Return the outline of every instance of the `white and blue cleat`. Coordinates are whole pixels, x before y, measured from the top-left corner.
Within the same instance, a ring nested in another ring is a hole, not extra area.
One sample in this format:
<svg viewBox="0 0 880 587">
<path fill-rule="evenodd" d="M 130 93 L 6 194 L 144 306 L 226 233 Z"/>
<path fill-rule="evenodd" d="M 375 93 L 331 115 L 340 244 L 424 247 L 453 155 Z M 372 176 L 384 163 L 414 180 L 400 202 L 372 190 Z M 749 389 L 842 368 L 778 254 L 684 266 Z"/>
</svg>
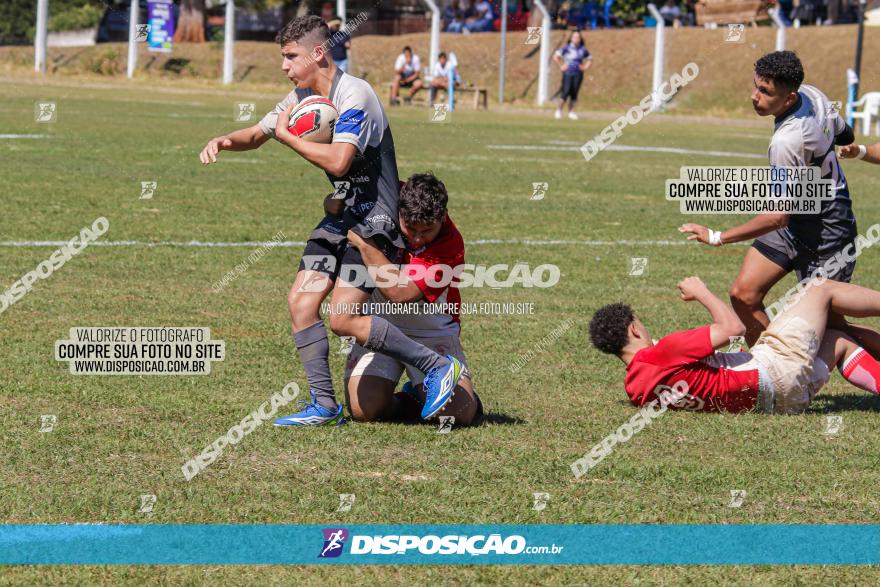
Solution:
<svg viewBox="0 0 880 587">
<path fill-rule="evenodd" d="M 464 370 L 460 361 L 451 355 L 445 355 L 449 362 L 448 366 L 432 369 L 426 374 L 423 385 L 426 396 L 424 405 L 421 414 L 422 419 L 429 419 L 438 413 L 452 397 L 456 386 L 463 374 Z"/>
<path fill-rule="evenodd" d="M 324 407 L 316 402 L 313 395 L 311 402 L 300 402 L 301 410 L 296 413 L 278 418 L 273 423 L 274 426 L 336 426 L 346 423 L 342 413 L 343 409 L 342 405 L 338 405 L 336 409 L 332 410 Z"/>
</svg>

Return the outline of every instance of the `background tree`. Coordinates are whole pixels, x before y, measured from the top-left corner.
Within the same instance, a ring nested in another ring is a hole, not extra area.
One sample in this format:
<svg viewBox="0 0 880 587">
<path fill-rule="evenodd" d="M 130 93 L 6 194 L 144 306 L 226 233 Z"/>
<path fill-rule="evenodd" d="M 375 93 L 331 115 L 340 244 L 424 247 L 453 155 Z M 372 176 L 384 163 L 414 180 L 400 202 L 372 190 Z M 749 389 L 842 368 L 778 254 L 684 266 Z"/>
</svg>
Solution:
<svg viewBox="0 0 880 587">
<path fill-rule="evenodd" d="M 205 43 L 205 0 L 181 0 L 178 18 L 173 39 L 174 43 L 186 42 L 199 43 Z"/>
</svg>

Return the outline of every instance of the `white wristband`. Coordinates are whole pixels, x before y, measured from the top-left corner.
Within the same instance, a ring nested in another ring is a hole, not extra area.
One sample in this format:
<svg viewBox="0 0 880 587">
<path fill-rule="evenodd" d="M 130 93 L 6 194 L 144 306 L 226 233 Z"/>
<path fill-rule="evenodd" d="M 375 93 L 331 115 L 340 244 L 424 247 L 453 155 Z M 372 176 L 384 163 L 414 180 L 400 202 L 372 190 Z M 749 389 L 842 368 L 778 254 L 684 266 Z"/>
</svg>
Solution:
<svg viewBox="0 0 880 587">
<path fill-rule="evenodd" d="M 710 245 L 715 246 L 719 246 L 723 244 L 721 238 L 721 231 L 711 230 L 713 229 L 708 229 L 708 240 Z"/>
<path fill-rule="evenodd" d="M 866 146 L 864 145 L 859 145 L 858 148 L 859 149 L 859 153 L 857 154 L 857 158 L 860 159 L 864 159 L 866 155 L 867 151 Z"/>
</svg>

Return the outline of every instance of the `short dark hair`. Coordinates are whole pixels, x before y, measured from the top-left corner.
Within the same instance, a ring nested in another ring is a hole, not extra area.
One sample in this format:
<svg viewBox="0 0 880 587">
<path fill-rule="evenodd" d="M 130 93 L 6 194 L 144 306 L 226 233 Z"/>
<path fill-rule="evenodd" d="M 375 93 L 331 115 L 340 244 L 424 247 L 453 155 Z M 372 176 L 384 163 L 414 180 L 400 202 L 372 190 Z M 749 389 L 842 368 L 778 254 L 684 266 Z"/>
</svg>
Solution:
<svg viewBox="0 0 880 587">
<path fill-rule="evenodd" d="M 411 54 L 412 52 L 412 50 L 410 46 L 404 46 L 404 47 L 402 51 L 404 53 L 406 53 L 408 50 Z"/>
<path fill-rule="evenodd" d="M 286 24 L 276 35 L 276 42 L 283 46 L 291 42 L 295 42 L 299 43 L 302 39 L 317 30 L 316 45 L 326 42 L 330 37 L 330 30 L 326 23 L 318 15 L 307 15 L 295 18 Z"/>
<path fill-rule="evenodd" d="M 777 86 L 790 91 L 796 91 L 804 81 L 804 72 L 802 63 L 796 54 L 791 51 L 777 51 L 762 56 L 755 64 L 755 74 L 762 78 L 772 80 Z"/>
<path fill-rule="evenodd" d="M 440 52 L 438 55 L 438 59 L 442 58 L 446 58 L 447 56 L 448 55 L 444 52 Z"/>
<path fill-rule="evenodd" d="M 400 191 L 399 206 L 400 213 L 407 223 L 429 224 L 444 220 L 447 212 L 448 193 L 444 184 L 431 173 L 413 174 L 402 187 Z"/>
<path fill-rule="evenodd" d="M 604 306 L 594 313 L 589 326 L 589 334 L 593 345 L 602 352 L 619 356 L 623 348 L 629 341 L 628 328 L 635 318 L 632 308 L 628 305 L 621 303 L 612 303 Z"/>
</svg>

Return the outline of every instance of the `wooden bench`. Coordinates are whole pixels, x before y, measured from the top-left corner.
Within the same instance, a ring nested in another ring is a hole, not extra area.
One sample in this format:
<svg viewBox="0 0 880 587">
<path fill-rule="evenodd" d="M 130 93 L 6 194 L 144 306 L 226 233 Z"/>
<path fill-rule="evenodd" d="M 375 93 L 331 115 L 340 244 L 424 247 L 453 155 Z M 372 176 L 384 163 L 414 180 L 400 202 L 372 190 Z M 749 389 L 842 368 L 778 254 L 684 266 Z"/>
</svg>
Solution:
<svg viewBox="0 0 880 587">
<path fill-rule="evenodd" d="M 757 22 L 764 21 L 769 19 L 766 9 L 766 4 L 761 0 L 700 0 L 695 7 L 696 16 L 698 25 L 703 25 L 707 23 L 713 23 L 721 25 L 733 23 L 750 24 L 757 27 Z"/>
<path fill-rule="evenodd" d="M 473 109 L 477 110 L 481 109 L 488 110 L 488 92 L 486 88 L 480 87 L 473 86 L 469 87 L 458 87 L 454 89 L 454 94 L 473 93 L 474 97 L 473 102 Z M 446 93 L 446 89 L 437 89 L 437 93 L 442 92 Z"/>
<path fill-rule="evenodd" d="M 457 96 L 462 94 L 473 93 L 473 108 L 477 110 L 481 109 L 488 110 L 488 91 L 485 87 L 471 86 L 456 87 L 453 93 Z M 430 94 L 430 87 L 424 86 L 417 95 L 416 101 L 424 105 L 428 105 L 428 97 Z M 410 91 L 406 88 L 401 88 L 399 98 L 402 102 L 404 96 Z M 435 92 L 438 96 L 441 92 L 446 95 L 446 90 L 442 88 L 438 88 Z M 385 86 L 389 91 L 393 84 L 389 81 Z M 418 97 L 424 93 L 424 99 Z M 460 100 L 456 97 L 456 103 Z"/>
</svg>

